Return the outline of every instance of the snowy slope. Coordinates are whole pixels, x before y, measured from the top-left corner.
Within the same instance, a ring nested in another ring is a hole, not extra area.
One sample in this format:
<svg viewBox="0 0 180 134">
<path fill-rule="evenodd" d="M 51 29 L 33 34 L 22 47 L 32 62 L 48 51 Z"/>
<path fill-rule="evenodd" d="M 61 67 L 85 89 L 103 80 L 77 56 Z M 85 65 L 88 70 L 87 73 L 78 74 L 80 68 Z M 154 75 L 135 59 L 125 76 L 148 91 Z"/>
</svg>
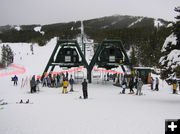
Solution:
<svg viewBox="0 0 180 134">
<path fill-rule="evenodd" d="M 141 134 L 163 134 L 165 130 L 165 119 L 173 119 L 180 118 L 180 96 L 171 94 L 171 87 L 164 82 L 160 81 L 160 92 L 151 91 L 149 85 L 143 85 L 143 91 L 144 95 L 140 96 L 131 95 L 127 94 L 123 95 L 119 94 L 122 88 L 113 86 L 111 81 L 109 82 L 105 82 L 101 79 L 96 79 L 93 84 L 88 84 L 89 98 L 88 100 L 79 99 L 79 96 L 82 96 L 81 83 L 75 84 L 74 88 L 75 92 L 65 94 L 61 94 L 61 88 L 45 88 L 40 87 L 40 92 L 36 94 L 29 94 L 30 88 L 28 83 L 21 89 L 21 82 L 22 78 L 30 77 L 35 74 L 38 75 L 42 73 L 53 50 L 56 43 L 56 38 L 54 38 L 44 47 L 40 47 L 34 44 L 34 55 L 31 54 L 30 48 L 30 44 L 19 43 L 15 44 L 9 43 L 15 54 L 15 64 L 26 68 L 25 74 L 18 75 L 19 79 L 18 86 L 14 87 L 10 75 L 0 77 L 0 99 L 4 98 L 4 102 L 8 102 L 8 105 L 0 106 L 0 115 L 0 134 L 68 134 Z M 28 99 L 34 104 L 15 104 L 21 100 L 26 101 Z M 0 70 L 0 73 L 11 71 L 11 67 L 5 70 Z M 129 89 L 125 92 L 128 93 Z M 157 77 L 154 74 L 153 77 Z"/>
</svg>

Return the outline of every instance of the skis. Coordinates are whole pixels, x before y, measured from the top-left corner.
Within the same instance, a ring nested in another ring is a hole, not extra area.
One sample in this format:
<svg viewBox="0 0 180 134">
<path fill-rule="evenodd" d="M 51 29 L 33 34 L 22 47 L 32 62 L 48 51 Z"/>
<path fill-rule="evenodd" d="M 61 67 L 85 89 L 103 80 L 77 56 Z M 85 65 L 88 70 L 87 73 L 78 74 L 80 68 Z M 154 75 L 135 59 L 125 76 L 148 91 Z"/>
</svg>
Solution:
<svg viewBox="0 0 180 134">
<path fill-rule="evenodd" d="M 33 104 L 33 103 L 29 101 L 29 99 L 26 101 L 24 102 L 21 98 L 20 102 L 16 102 L 16 104 Z"/>
</svg>

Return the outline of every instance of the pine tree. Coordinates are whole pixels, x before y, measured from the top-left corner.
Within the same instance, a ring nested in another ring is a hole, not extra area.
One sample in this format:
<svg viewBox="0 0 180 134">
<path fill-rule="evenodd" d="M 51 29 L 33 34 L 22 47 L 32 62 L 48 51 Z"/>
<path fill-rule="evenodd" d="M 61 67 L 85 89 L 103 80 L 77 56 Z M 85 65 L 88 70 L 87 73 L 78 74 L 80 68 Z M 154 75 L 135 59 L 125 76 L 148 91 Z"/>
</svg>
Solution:
<svg viewBox="0 0 180 134">
<path fill-rule="evenodd" d="M 160 66 L 162 70 L 161 73 L 161 78 L 164 79 L 176 79 L 178 76 L 180 79 L 180 14 L 176 17 L 177 20 L 173 27 L 173 33 L 169 36 L 166 39 L 163 46 L 161 51 L 162 51 L 163 56 L 161 57 L 159 61 L 161 65 Z M 180 13 L 180 8 L 180 7 L 175 8 L 175 9 L 176 12 Z"/>
<path fill-rule="evenodd" d="M 137 55 L 135 51 L 135 49 L 136 48 L 132 47 L 132 50 L 130 54 L 130 59 L 131 63 L 133 66 L 137 66 L 137 57 L 136 59 Z"/>
<path fill-rule="evenodd" d="M 8 46 L 10 45 L 5 45 L 7 46 L 4 45 L 0 48 L 2 49 L 2 53 L 1 58 L 2 56 L 1 62 L 4 68 L 5 67 L 6 67 L 12 63 L 13 63 L 14 56 L 13 53 L 12 49 Z"/>
</svg>

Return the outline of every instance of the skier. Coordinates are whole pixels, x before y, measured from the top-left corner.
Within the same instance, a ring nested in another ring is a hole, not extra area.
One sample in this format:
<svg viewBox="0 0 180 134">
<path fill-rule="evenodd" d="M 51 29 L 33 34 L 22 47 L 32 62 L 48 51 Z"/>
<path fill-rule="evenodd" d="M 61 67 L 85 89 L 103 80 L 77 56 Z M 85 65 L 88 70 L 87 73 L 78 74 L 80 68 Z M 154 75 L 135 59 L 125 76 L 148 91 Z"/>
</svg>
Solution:
<svg viewBox="0 0 180 134">
<path fill-rule="evenodd" d="M 74 80 L 72 77 L 72 74 L 71 77 L 69 81 L 71 87 L 70 92 L 73 92 L 73 88 Z"/>
<path fill-rule="evenodd" d="M 131 78 L 129 83 L 130 93 L 131 94 L 135 93 L 134 92 L 133 87 L 134 87 L 133 78 Z"/>
<path fill-rule="evenodd" d="M 62 93 L 68 93 L 67 88 L 69 83 L 68 83 L 67 79 L 64 78 L 63 83 L 63 88 Z"/>
<path fill-rule="evenodd" d="M 173 85 L 173 94 L 177 94 L 177 84 L 176 80 L 174 80 Z"/>
<path fill-rule="evenodd" d="M 141 92 L 143 84 L 142 80 L 141 79 L 140 77 L 137 84 L 137 90 L 136 95 L 141 95 L 142 93 Z"/>
<path fill-rule="evenodd" d="M 84 79 L 83 83 L 82 81 L 82 85 L 83 95 L 84 99 L 87 99 L 88 97 L 87 85 L 88 86 L 86 79 Z"/>
<path fill-rule="evenodd" d="M 158 91 L 159 91 L 159 80 L 156 76 L 156 81 L 155 90 Z"/>
<path fill-rule="evenodd" d="M 152 76 L 151 79 L 151 90 L 153 90 L 154 80 Z"/>
<path fill-rule="evenodd" d="M 35 75 L 33 75 L 32 79 L 30 80 L 30 84 L 31 92 L 30 90 L 31 93 L 36 92 L 36 86 Z"/>
<path fill-rule="evenodd" d="M 15 75 L 13 78 L 14 84 L 15 85 L 17 85 L 18 79 L 19 78 Z"/>
</svg>

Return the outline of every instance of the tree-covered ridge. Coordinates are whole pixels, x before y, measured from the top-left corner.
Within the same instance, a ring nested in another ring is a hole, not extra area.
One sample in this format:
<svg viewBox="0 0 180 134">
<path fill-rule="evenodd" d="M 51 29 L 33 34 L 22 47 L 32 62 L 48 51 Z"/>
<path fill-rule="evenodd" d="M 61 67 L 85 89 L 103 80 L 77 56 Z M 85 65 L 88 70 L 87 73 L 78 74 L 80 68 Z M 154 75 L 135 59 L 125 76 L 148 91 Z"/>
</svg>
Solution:
<svg viewBox="0 0 180 134">
<path fill-rule="evenodd" d="M 161 50 L 164 41 L 167 36 L 171 33 L 172 27 L 167 27 L 170 22 L 160 19 L 157 20 L 162 24 L 155 26 L 155 19 L 151 18 L 137 16 L 123 16 L 117 15 L 115 16 L 111 16 L 99 18 L 88 20 L 83 20 L 85 34 L 86 33 L 89 38 L 94 39 L 95 42 L 99 43 L 103 40 L 108 39 L 117 39 L 122 41 L 126 50 L 132 50 L 134 54 L 130 56 L 134 65 L 154 66 L 158 66 L 158 60 L 161 56 L 160 50 Z M 41 31 L 45 32 L 42 34 L 33 29 L 41 25 L 27 25 L 20 26 L 20 30 L 18 30 L 11 26 L 12 27 L 3 28 L 3 31 L 1 31 L 2 28 L 0 27 L 0 40 L 3 42 L 28 42 L 37 43 L 40 45 L 45 45 L 50 39 L 54 37 L 58 37 L 61 39 L 75 39 L 80 32 L 81 22 L 79 21 L 75 21 L 77 22 L 61 23 L 45 25 L 41 26 Z"/>
</svg>

